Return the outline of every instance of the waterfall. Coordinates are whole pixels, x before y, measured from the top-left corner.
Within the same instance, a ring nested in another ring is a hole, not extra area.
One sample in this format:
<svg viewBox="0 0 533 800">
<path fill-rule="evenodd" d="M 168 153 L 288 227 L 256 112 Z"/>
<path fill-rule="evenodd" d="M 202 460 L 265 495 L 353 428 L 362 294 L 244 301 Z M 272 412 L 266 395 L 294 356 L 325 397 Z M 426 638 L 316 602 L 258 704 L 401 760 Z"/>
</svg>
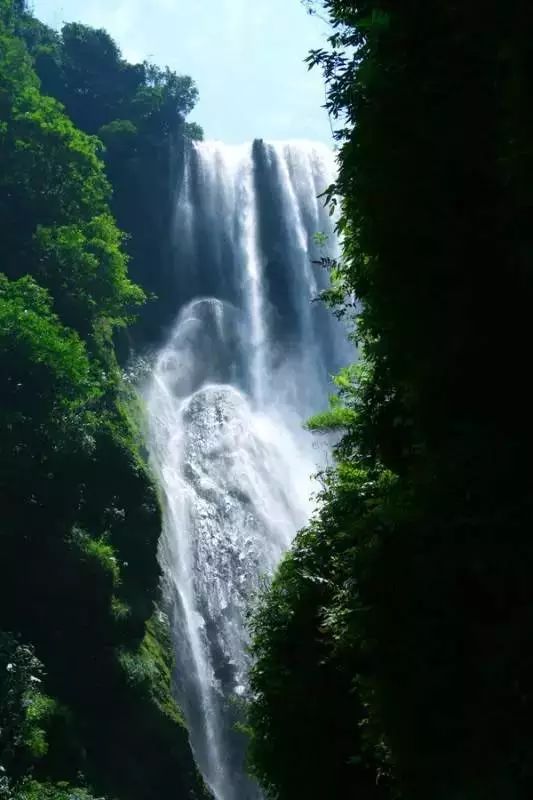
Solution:
<svg viewBox="0 0 533 800">
<path fill-rule="evenodd" d="M 176 692 L 185 713 L 197 762 L 217 800 L 251 800 L 260 797 L 259 789 L 245 776 L 243 736 L 235 730 L 241 699 L 246 696 L 247 666 L 245 613 L 249 597 L 273 570 L 299 528 L 305 524 L 311 511 L 312 474 L 320 457 L 302 426 L 303 419 L 326 404 L 331 374 L 349 359 L 342 330 L 323 306 L 312 301 L 328 280 L 323 268 L 311 262 L 322 255 L 315 245 L 313 235 L 321 231 L 329 236 L 330 253 L 335 244 L 331 217 L 318 197 L 334 179 L 334 155 L 324 146 L 303 142 L 269 144 L 259 141 L 239 147 L 207 142 L 193 145 L 186 156 L 185 171 L 177 196 L 173 236 L 175 260 L 173 279 L 168 289 L 176 296 L 176 321 L 168 340 L 159 352 L 146 392 L 149 425 L 148 442 L 152 461 L 164 494 L 164 529 L 160 551 L 176 652 Z"/>
</svg>

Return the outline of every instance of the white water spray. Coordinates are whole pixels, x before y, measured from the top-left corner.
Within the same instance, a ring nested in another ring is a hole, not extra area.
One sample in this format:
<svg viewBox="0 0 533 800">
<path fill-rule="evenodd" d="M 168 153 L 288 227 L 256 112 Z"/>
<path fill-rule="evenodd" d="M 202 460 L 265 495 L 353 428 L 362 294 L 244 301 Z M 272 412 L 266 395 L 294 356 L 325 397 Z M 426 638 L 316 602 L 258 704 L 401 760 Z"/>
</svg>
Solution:
<svg viewBox="0 0 533 800">
<path fill-rule="evenodd" d="M 317 454 L 301 425 L 306 416 L 326 403 L 330 376 L 347 357 L 343 335 L 325 309 L 312 301 L 328 277 L 314 264 L 313 234 L 322 232 L 334 239 L 329 214 L 317 197 L 334 179 L 332 154 L 324 147 L 303 143 L 269 145 L 259 142 L 233 148 L 216 143 L 197 144 L 189 154 L 175 215 L 176 289 L 177 320 L 169 340 L 159 353 L 147 391 L 150 454 L 164 493 L 164 531 L 159 555 L 165 576 L 176 651 L 178 699 L 186 715 L 196 760 L 217 800 L 252 800 L 261 794 L 244 773 L 242 737 L 232 727 L 238 717 L 238 699 L 246 694 L 247 668 L 245 613 L 249 597 L 259 587 L 262 576 L 270 575 L 300 526 L 310 517 L 311 474 L 316 470 Z"/>
</svg>

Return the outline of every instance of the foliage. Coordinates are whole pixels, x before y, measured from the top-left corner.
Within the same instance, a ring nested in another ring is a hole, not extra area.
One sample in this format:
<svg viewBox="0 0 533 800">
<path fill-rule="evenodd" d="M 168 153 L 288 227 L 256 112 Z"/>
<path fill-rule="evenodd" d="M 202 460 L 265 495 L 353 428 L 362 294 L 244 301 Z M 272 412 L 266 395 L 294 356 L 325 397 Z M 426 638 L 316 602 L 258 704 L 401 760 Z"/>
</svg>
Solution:
<svg viewBox="0 0 533 800">
<path fill-rule="evenodd" d="M 43 726 L 54 710 L 54 702 L 40 691 L 44 673 L 42 665 L 35 656 L 32 646 L 20 644 L 12 635 L 0 631 L 0 763 L 3 773 L 20 774 L 30 759 L 44 756 L 47 748 Z"/>
<path fill-rule="evenodd" d="M 39 783 L 35 781 L 25 781 L 13 796 L 13 800 L 104 800 L 104 798 L 96 798 L 85 789 L 81 788 L 75 788 L 64 782 L 55 785 Z"/>
<path fill-rule="evenodd" d="M 205 789 L 194 765 L 185 727 L 172 699 L 170 681 L 172 661 L 158 622 L 152 619 L 160 578 L 156 554 L 161 521 L 156 492 L 138 442 L 138 411 L 131 389 L 123 384 L 113 343 L 114 332 L 130 324 L 145 295 L 129 278 L 124 234 L 118 229 L 110 206 L 111 188 L 103 161 L 104 145 L 93 133 L 106 124 L 110 138 L 134 137 L 136 157 L 143 159 L 141 137 L 152 136 L 151 147 L 161 147 L 172 120 L 194 101 L 195 91 L 190 80 L 177 81 L 170 72 L 125 63 L 107 33 L 71 25 L 59 36 L 30 16 L 23 2 L 0 1 L 0 211 L 4 225 L 0 246 L 0 378 L 3 390 L 0 414 L 0 489 L 3 501 L 0 528 L 0 793 L 1 800 L 92 800 L 94 793 L 135 800 L 179 794 L 204 798 Z M 147 89 L 134 121 L 114 122 L 119 110 L 134 110 L 134 98 Z M 94 789 L 71 788 L 84 783 L 82 774 Z M 53 90 L 64 105 L 42 92 Z"/>
<path fill-rule="evenodd" d="M 58 318 L 53 312 L 49 295 L 29 275 L 11 283 L 4 275 L 0 275 L 0 345 L 1 367 L 7 393 L 4 409 L 14 408 L 18 416 L 24 407 L 37 403 L 43 410 L 48 407 L 65 410 L 72 402 L 87 399 L 94 392 L 90 378 L 90 366 L 84 345 L 74 333 L 61 325 Z"/>
<path fill-rule="evenodd" d="M 131 319 L 131 311 L 143 301 L 143 293 L 128 280 L 126 258 L 121 248 L 123 238 L 108 210 L 110 187 L 105 177 L 99 141 L 77 130 L 56 101 L 40 94 L 37 80 L 22 42 L 4 32 L 0 52 L 0 108 L 2 112 L 3 128 L 0 132 L 0 157 L 3 167 L 0 179 L 0 211 L 6 228 L 0 247 L 3 271 L 12 279 L 30 272 L 52 293 L 56 308 L 65 324 L 75 328 L 85 337 L 92 335 L 104 317 L 111 326 L 122 326 Z"/>
<path fill-rule="evenodd" d="M 184 121 L 197 102 L 198 92 L 191 78 L 151 63 L 129 64 L 122 56 L 118 47 L 106 31 L 74 23 L 64 25 L 60 34 L 54 33 L 24 10 L 16 19 L 16 30 L 26 42 L 42 84 L 42 91 L 60 101 L 75 125 L 90 134 L 96 134 L 106 147 L 103 153 L 108 177 L 113 185 L 112 210 L 121 228 L 129 234 L 124 245 L 130 257 L 130 272 L 135 281 L 144 287 L 153 301 L 141 309 L 141 320 L 132 334 L 142 342 L 158 338 L 174 311 L 168 302 L 168 271 L 172 258 L 171 232 L 176 188 L 182 178 L 185 150 L 192 140 L 201 139 L 203 135 L 200 125 Z M 86 237 L 88 256 L 79 259 L 80 267 L 89 266 L 93 251 L 90 235 L 78 225 L 67 234 L 79 244 Z M 123 286 L 127 308 L 136 307 L 139 298 L 132 295 L 132 286 Z M 131 335 L 119 337 L 123 350 L 129 349 Z M 107 235 L 107 253 L 117 255 L 112 240 Z M 47 263 L 48 275 L 53 272 L 56 263 L 52 260 Z M 84 270 L 83 281 L 95 279 L 89 271 Z M 72 319 L 77 318 L 80 309 L 72 308 Z M 85 320 L 88 311 L 81 309 L 80 319 Z M 61 295 L 66 303 L 68 291 Z"/>
<path fill-rule="evenodd" d="M 133 685 L 143 685 L 146 693 L 151 695 L 163 712 L 183 725 L 183 718 L 180 711 L 173 700 L 171 691 L 173 662 L 172 653 L 172 645 L 168 628 L 168 621 L 163 612 L 156 608 L 147 624 L 144 637 L 137 652 L 122 651 L 119 656 L 120 661 L 129 683 Z"/>
<path fill-rule="evenodd" d="M 521 384 L 529 352 L 524 327 L 532 300 L 530 215 L 533 120 L 527 100 L 533 74 L 531 54 L 521 20 L 521 4 L 452 4 L 439 0 L 424 5 L 329 0 L 314 7 L 330 16 L 330 48 L 313 51 L 308 62 L 323 68 L 328 86 L 328 111 L 339 122 L 339 179 L 328 195 L 340 198 L 343 259 L 334 268 L 334 284 L 325 297 L 339 314 L 357 319 L 352 336 L 358 343 L 363 365 L 346 373 L 333 411 L 311 422 L 310 427 L 346 427 L 336 451 L 337 466 L 323 477 L 324 488 L 317 516 L 300 536 L 252 618 L 255 698 L 250 709 L 252 767 L 273 797 L 351 796 L 486 800 L 531 797 L 533 741 L 530 731 L 533 598 L 529 576 L 533 554 L 528 528 L 533 501 L 529 478 L 530 414 Z M 335 788 L 336 775 L 344 776 L 346 789 Z"/>
<path fill-rule="evenodd" d="M 58 296 L 57 306 L 63 311 L 62 317 L 73 327 L 84 333 L 90 331 L 97 315 L 114 327 L 123 327 L 133 320 L 131 311 L 143 303 L 144 293 L 128 279 L 125 256 L 121 249 L 123 235 L 119 232 L 113 219 L 108 213 L 94 218 L 84 226 L 74 225 L 49 228 L 39 227 L 36 236 L 41 255 L 40 279 Z M 75 266 L 67 270 L 66 264 Z"/>
</svg>

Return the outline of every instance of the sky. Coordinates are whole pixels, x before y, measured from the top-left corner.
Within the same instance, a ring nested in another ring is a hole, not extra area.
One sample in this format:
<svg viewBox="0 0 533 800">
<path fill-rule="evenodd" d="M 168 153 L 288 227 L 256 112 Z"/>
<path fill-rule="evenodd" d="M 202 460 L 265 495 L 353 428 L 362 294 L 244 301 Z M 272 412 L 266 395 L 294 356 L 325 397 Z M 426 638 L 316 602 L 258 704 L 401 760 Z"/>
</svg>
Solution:
<svg viewBox="0 0 533 800">
<path fill-rule="evenodd" d="M 229 143 L 240 143 L 257 137 L 269 140 L 308 139 L 331 143 L 331 132 L 328 118 L 323 106 L 325 100 L 322 76 L 316 69 L 309 72 L 304 60 L 310 49 L 324 46 L 328 32 L 326 24 L 318 18 L 309 16 L 298 0 L 34 0 L 31 4 L 38 18 L 56 28 L 66 21 L 78 21 L 108 30 L 128 60 L 136 62 L 147 59 L 193 77 L 200 91 L 200 101 L 189 118 L 203 126 L 206 139 L 216 139 Z"/>
</svg>

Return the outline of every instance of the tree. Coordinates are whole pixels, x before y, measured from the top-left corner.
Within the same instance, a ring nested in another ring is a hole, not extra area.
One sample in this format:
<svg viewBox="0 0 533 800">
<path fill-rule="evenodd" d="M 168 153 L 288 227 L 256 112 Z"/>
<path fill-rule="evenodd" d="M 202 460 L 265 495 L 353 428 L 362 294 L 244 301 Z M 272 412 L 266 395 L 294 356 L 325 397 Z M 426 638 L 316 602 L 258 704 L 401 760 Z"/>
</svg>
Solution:
<svg viewBox="0 0 533 800">
<path fill-rule="evenodd" d="M 126 358 L 133 339 L 143 344 L 159 339 L 175 310 L 166 303 L 172 246 L 170 233 L 177 185 L 182 178 L 185 154 L 191 140 L 202 139 L 202 127 L 184 121 L 197 102 L 198 92 L 191 78 L 147 62 L 131 65 L 123 58 L 119 48 L 106 31 L 74 23 L 66 24 L 59 35 L 36 20 L 23 3 L 10 11 L 13 27 L 26 44 L 41 82 L 42 92 L 58 100 L 77 127 L 92 135 L 96 133 L 105 146 L 103 152 L 93 138 L 97 155 L 103 157 L 108 177 L 113 185 L 112 196 L 108 194 L 113 214 L 127 235 L 122 245 L 130 257 L 129 271 L 134 280 L 144 288 L 151 301 L 138 309 L 138 298 L 127 302 L 126 317 L 135 308 L 141 321 L 128 334 L 116 337 L 121 357 Z M 71 319 L 78 318 L 80 308 L 72 306 Z M 86 310 L 82 310 L 83 325 L 87 326 Z M 50 264 L 49 275 L 56 268 Z M 17 217 L 24 219 L 22 210 Z"/>
<path fill-rule="evenodd" d="M 520 20 L 523 5 L 450 4 L 439 0 L 425 5 L 328 0 L 323 5 L 333 27 L 329 49 L 314 50 L 308 61 L 323 68 L 328 86 L 328 111 L 339 121 L 339 177 L 329 196 L 339 197 L 344 251 L 327 298 L 344 316 L 355 313 L 350 298 L 357 296 L 353 334 L 361 353 L 361 366 L 344 375 L 335 412 L 313 422 L 312 427 L 341 423 L 346 431 L 337 449 L 337 467 L 325 475 L 322 503 L 308 530 L 302 532 L 252 621 L 256 665 L 252 677 L 255 698 L 250 709 L 254 769 L 275 795 L 291 796 L 282 766 L 288 744 L 281 731 L 283 722 L 308 752 L 311 768 L 302 759 L 293 763 L 292 785 L 306 785 L 338 771 L 336 753 L 348 747 L 356 764 L 375 773 L 374 790 L 405 798 L 527 799 L 532 791 L 530 716 L 533 598 L 528 577 L 533 554 L 529 533 L 532 499 L 528 462 L 531 443 L 529 412 L 522 385 L 529 345 L 524 326 L 533 293 L 531 274 L 531 182 L 533 122 L 526 99 L 533 79 L 531 56 Z M 336 692 L 321 682 L 325 668 L 351 677 L 350 688 Z M 308 658 L 294 659 L 292 631 L 309 624 L 298 645 Z M 318 752 L 312 739 L 315 729 L 330 731 L 329 745 Z M 350 792 L 357 793 L 359 779 L 354 769 Z M 296 695 L 299 684 L 313 704 Z M 338 725 L 328 722 L 332 702 Z M 311 594 L 309 581 L 325 589 Z M 358 697 L 363 711 L 353 712 Z"/>
<path fill-rule="evenodd" d="M 42 665 L 35 656 L 33 648 L 18 642 L 11 635 L 1 632 L 0 637 L 0 764 L 3 774 L 22 775 L 27 767 L 29 757 L 43 755 L 46 750 L 44 731 L 41 726 L 53 709 L 54 703 L 43 694 L 40 689 L 44 673 Z"/>
<path fill-rule="evenodd" d="M 140 451 L 136 405 L 132 390 L 123 383 L 113 342 L 114 332 L 130 323 L 145 294 L 130 280 L 124 238 L 110 210 L 111 187 L 104 170 L 102 141 L 75 126 L 58 100 L 43 94 L 33 64 L 43 70 L 42 81 L 64 90 L 63 56 L 72 91 L 72 109 L 104 121 L 132 96 L 116 97 L 115 77 L 135 93 L 145 74 L 124 63 L 108 34 L 76 26 L 65 34 L 68 45 L 63 53 L 60 39 L 30 16 L 23 3 L 0 0 L 0 210 L 4 224 L 0 248 L 0 379 L 2 386 L 0 453 L 0 489 L 3 501 L 0 525 L 0 762 L 1 800 L 92 800 L 92 790 L 75 788 L 81 771 L 98 790 L 118 799 L 143 800 L 150 794 L 166 796 L 172 791 L 199 798 L 206 791 L 194 765 L 183 720 L 171 697 L 170 677 L 171 648 L 154 620 L 160 575 L 156 550 L 162 521 L 156 491 Z M 46 688 L 51 700 L 35 688 L 44 676 L 34 659 L 46 665 Z M 132 682 L 128 666 L 133 660 L 146 679 Z"/>
</svg>

